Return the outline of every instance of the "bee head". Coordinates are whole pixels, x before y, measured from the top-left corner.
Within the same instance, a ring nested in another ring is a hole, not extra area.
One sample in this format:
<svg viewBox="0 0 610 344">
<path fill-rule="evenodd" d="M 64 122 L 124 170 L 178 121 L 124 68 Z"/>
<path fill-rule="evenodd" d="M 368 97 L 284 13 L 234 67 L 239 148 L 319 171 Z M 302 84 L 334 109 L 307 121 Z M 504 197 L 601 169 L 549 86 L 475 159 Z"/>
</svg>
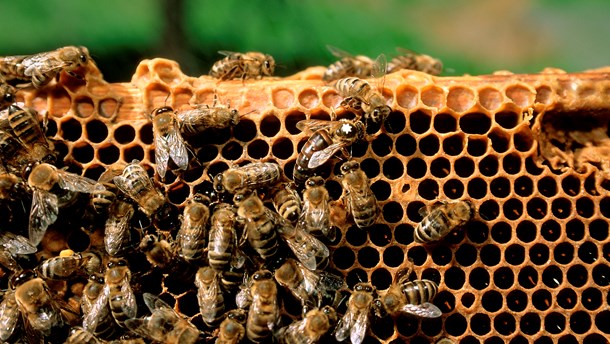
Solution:
<svg viewBox="0 0 610 344">
<path fill-rule="evenodd" d="M 347 161 L 342 165 L 340 169 L 342 174 L 344 174 L 344 175 L 352 171 L 359 169 L 359 163 L 354 161 Z"/>
<path fill-rule="evenodd" d="M 223 180 L 224 178 L 222 173 L 218 173 L 213 179 L 213 187 L 216 192 L 221 193 L 225 192 L 225 189 L 223 184 Z"/>
<path fill-rule="evenodd" d="M 162 106 L 164 107 L 157 108 L 153 110 L 152 115 L 154 117 L 161 114 L 168 112 L 172 112 L 174 111 L 172 107 L 166 106 Z"/>
<path fill-rule="evenodd" d="M 245 323 L 246 319 L 245 313 L 240 309 L 235 309 L 237 310 L 233 310 L 228 313 L 227 318 L 230 319 L 234 320 L 240 323 Z"/>
<path fill-rule="evenodd" d="M 390 115 L 391 109 L 389 106 L 386 105 L 374 108 L 370 115 L 370 118 L 373 122 L 378 123 L 382 121 Z"/>
<path fill-rule="evenodd" d="M 268 75 L 273 75 L 275 67 L 275 61 L 273 57 L 269 55 L 265 55 L 265 59 L 263 63 L 263 74 Z"/>
<path fill-rule="evenodd" d="M 17 287 L 30 280 L 38 277 L 37 273 L 35 271 L 31 270 L 25 270 L 21 272 L 21 273 L 13 275 L 9 283 L 11 289 L 15 289 Z"/>
<path fill-rule="evenodd" d="M 93 274 L 91 275 L 89 275 L 89 280 L 99 284 L 103 284 L 104 282 L 104 277 L 99 275 Z"/>
<path fill-rule="evenodd" d="M 107 267 L 109 269 L 116 267 L 120 267 L 127 266 L 127 261 L 124 259 L 119 259 L 115 260 L 112 260 L 108 262 Z"/>
<path fill-rule="evenodd" d="M 2 99 L 3 102 L 8 103 L 13 103 L 15 100 L 15 96 L 13 87 L 9 86 L 11 85 L 3 84 L 2 87 L 4 93 Z"/>
<path fill-rule="evenodd" d="M 255 272 L 252 278 L 254 281 L 258 281 L 269 280 L 273 278 L 273 274 L 268 270 L 260 270 L 256 272 Z"/>
</svg>

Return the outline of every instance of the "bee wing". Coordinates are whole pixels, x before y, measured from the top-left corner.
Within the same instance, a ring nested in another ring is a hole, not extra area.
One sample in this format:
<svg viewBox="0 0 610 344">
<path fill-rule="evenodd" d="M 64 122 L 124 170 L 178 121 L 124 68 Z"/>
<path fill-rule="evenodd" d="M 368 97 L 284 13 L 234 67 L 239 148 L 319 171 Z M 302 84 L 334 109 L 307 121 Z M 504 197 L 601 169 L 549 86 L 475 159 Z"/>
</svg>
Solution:
<svg viewBox="0 0 610 344">
<path fill-rule="evenodd" d="M 100 184 L 93 180 L 82 176 L 62 170 L 57 170 L 57 174 L 59 175 L 59 186 L 63 189 L 75 192 L 88 193 L 93 193 L 96 189 L 100 191 L 99 186 L 104 187 Z"/>
<path fill-rule="evenodd" d="M 308 163 L 308 168 L 312 169 L 318 167 L 322 165 L 326 162 L 337 152 L 343 148 L 344 144 L 342 143 L 335 143 L 330 145 L 323 150 L 317 151 L 312 154 Z"/>
<path fill-rule="evenodd" d="M 317 262 L 316 258 L 320 258 L 320 260 L 326 259 L 329 255 L 329 250 L 323 243 L 312 235 L 299 228 L 292 227 L 291 224 L 287 226 L 283 226 L 279 231 L 280 234 L 284 239 L 299 261 L 306 267 L 311 270 L 315 270 L 317 266 Z"/>
<path fill-rule="evenodd" d="M 331 45 L 326 45 L 327 49 L 336 57 L 340 58 L 353 57 L 353 55 L 343 50 Z"/>
<path fill-rule="evenodd" d="M 108 303 L 110 291 L 110 289 L 107 284 L 99 295 L 91 305 L 88 311 L 84 312 L 83 321 L 82 325 L 85 330 L 93 332 L 97 327 L 99 320 L 102 319 L 102 315 Z"/>
<path fill-rule="evenodd" d="M 231 240 L 225 240 L 224 233 L 220 226 L 211 226 L 209 234 L 209 251 L 221 252 L 225 252 L 228 248 L 231 243 Z M 233 237 L 232 240 L 236 240 Z M 235 233 L 232 234 L 235 235 Z"/>
<path fill-rule="evenodd" d="M 188 151 L 184 141 L 180 133 L 177 123 L 174 123 L 173 128 L 169 132 L 167 136 L 167 142 L 169 146 L 169 155 L 180 170 L 186 170 L 188 167 Z"/>
<path fill-rule="evenodd" d="M 226 56 L 230 56 L 235 54 L 239 54 L 236 52 L 229 51 L 223 50 L 218 51 L 219 54 Z"/>
<path fill-rule="evenodd" d="M 199 281 L 196 277 L 195 282 L 197 288 L 197 298 L 201 309 L 212 310 L 217 296 L 220 291 L 218 280 L 218 275 L 217 273 L 210 285 L 205 285 L 199 282 Z"/>
<path fill-rule="evenodd" d="M 369 306 L 366 311 L 362 311 L 358 313 L 356 317 L 350 332 L 350 340 L 352 344 L 360 344 L 364 339 L 368 328 L 368 324 Z"/>
<path fill-rule="evenodd" d="M 114 257 L 121 249 L 130 228 L 130 221 L 134 213 L 133 205 L 125 205 L 129 206 L 129 210 L 121 216 L 118 216 L 116 212 L 110 212 L 106 221 L 105 226 L 104 244 L 107 252 Z"/>
<path fill-rule="evenodd" d="M 160 177 L 164 178 L 168 165 L 170 154 L 170 146 L 168 141 L 165 137 L 155 132 L 154 138 L 155 148 L 155 156 L 156 170 Z"/>
<path fill-rule="evenodd" d="M 236 294 L 235 299 L 235 301 L 238 308 L 243 309 L 247 309 L 250 305 L 252 301 L 252 299 L 249 288 L 243 288 Z"/>
<path fill-rule="evenodd" d="M 50 225 L 56 221 L 59 209 L 57 196 L 49 192 L 35 188 L 32 195 L 32 202 L 29 220 L 29 239 L 32 244 L 36 246 L 40 243 L 49 225 Z"/>
<path fill-rule="evenodd" d="M 148 328 L 148 324 L 150 317 L 143 318 L 137 318 L 127 319 L 124 323 L 129 330 L 142 337 L 145 338 L 161 342 L 165 341 L 164 340 L 163 335 L 159 336 L 154 335 L 157 333 L 163 332 L 165 331 L 156 332 L 158 331 L 152 331 Z M 162 338 L 156 338 L 160 336 Z"/>
<path fill-rule="evenodd" d="M 66 65 L 65 62 L 59 59 L 54 58 L 50 58 L 49 53 L 41 53 L 39 54 L 31 55 L 24 58 L 21 64 L 26 67 L 24 73 L 27 76 L 32 76 L 36 74 L 43 74 L 51 71 L 63 69 Z"/>
<path fill-rule="evenodd" d="M 157 310 L 163 309 L 167 309 L 170 310 L 175 313 L 175 312 L 171 306 L 161 299 L 153 294 L 149 293 L 144 293 L 143 296 L 144 301 L 147 306 L 151 312 L 152 313 L 153 313 Z M 177 318 L 177 313 L 176 316 Z"/>
<path fill-rule="evenodd" d="M 329 127 L 334 122 L 332 121 L 312 119 L 307 119 L 309 120 L 302 120 L 296 123 L 296 128 L 302 131 L 313 132 L 314 132 L 321 129 L 325 129 Z"/>
<path fill-rule="evenodd" d="M 19 321 L 20 311 L 17 306 L 15 298 L 14 291 L 11 290 L 4 294 L 2 302 L 0 304 L 0 340 L 4 342 L 12 335 Z"/>
<path fill-rule="evenodd" d="M 7 251 L 14 255 L 15 254 L 31 254 L 37 252 L 37 248 L 33 245 L 32 245 L 28 239 L 22 236 L 14 234 L 10 232 L 2 232 L 0 235 L 0 246 L 4 247 Z"/>
<path fill-rule="evenodd" d="M 137 314 L 137 308 L 136 299 L 132 289 L 129 282 L 129 279 L 126 278 L 122 280 L 120 288 L 121 290 L 121 294 L 125 298 L 125 302 L 122 305 L 122 310 L 128 318 L 135 318 Z"/>
<path fill-rule="evenodd" d="M 334 333 L 336 340 L 340 342 L 344 341 L 348 336 L 355 322 L 355 317 L 354 313 L 349 308 L 344 315 L 339 321 L 336 326 Z"/>
<path fill-rule="evenodd" d="M 442 312 L 436 305 L 426 302 L 419 305 L 409 304 L 404 305 L 401 309 L 404 312 L 415 315 L 420 317 L 429 318 L 436 318 L 442 316 Z"/>
<path fill-rule="evenodd" d="M 387 67 L 387 60 L 385 54 L 380 54 L 375 60 L 373 66 L 372 72 L 372 76 L 375 78 L 381 78 L 386 75 Z"/>
</svg>

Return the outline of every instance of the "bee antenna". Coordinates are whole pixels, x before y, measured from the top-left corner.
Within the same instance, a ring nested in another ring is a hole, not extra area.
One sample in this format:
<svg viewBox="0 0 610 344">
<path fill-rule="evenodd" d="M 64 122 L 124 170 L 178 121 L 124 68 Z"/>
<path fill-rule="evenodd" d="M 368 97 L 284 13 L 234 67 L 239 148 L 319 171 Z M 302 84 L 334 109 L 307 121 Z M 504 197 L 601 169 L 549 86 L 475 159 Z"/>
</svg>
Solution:
<svg viewBox="0 0 610 344">
<path fill-rule="evenodd" d="M 166 106 L 167 102 L 167 101 L 169 98 L 171 94 L 171 93 L 170 91 L 164 101 L 164 106 Z"/>
</svg>

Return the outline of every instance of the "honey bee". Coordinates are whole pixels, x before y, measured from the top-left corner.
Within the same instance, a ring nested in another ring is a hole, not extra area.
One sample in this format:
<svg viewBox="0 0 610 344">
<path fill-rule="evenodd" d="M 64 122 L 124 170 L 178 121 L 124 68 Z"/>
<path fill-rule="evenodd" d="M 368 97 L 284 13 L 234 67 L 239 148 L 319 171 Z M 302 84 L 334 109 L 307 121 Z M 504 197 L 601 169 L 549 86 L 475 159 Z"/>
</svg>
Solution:
<svg viewBox="0 0 610 344">
<path fill-rule="evenodd" d="M 140 162 L 134 160 L 134 161 L 125 167 L 121 175 L 113 178 L 115 185 L 124 193 L 134 200 L 139 205 L 143 212 L 150 216 L 156 213 L 166 202 L 165 196 L 154 186 L 153 182 L 149 177 L 146 171 L 139 163 Z"/>
<path fill-rule="evenodd" d="M 310 177 L 314 175 L 316 169 L 328 161 L 337 151 L 342 151 L 344 156 L 349 157 L 350 153 L 345 148 L 363 137 L 366 131 L 363 123 L 359 121 L 344 120 L 338 121 L 305 120 L 297 123 L 297 128 L 303 131 L 312 131 L 313 133 L 302 148 L 296 160 L 293 172 L 294 181 L 297 185 L 301 185 Z"/>
<path fill-rule="evenodd" d="M 89 276 L 88 281 L 83 290 L 83 295 L 81 299 L 81 308 L 83 315 L 83 329 L 103 338 L 110 338 L 115 334 L 117 329 L 115 321 L 113 317 L 107 301 L 108 297 L 104 293 L 105 283 L 103 275 L 93 274 Z M 100 297 L 104 298 L 99 303 L 97 302 Z"/>
<path fill-rule="evenodd" d="M 397 50 L 401 55 L 393 58 L 387 65 L 387 72 L 390 73 L 395 72 L 402 69 L 406 69 L 419 71 L 433 75 L 439 75 L 442 71 L 443 65 L 441 61 L 428 55 L 416 53 L 407 49 L 401 48 L 397 48 Z"/>
<path fill-rule="evenodd" d="M 128 329 L 141 336 L 156 342 L 171 344 L 190 344 L 198 343 L 200 339 L 200 331 L 185 318 L 176 313 L 173 308 L 159 298 L 149 293 L 143 293 L 144 302 L 151 312 L 151 315 L 144 318 L 128 319 L 125 323 Z"/>
<path fill-rule="evenodd" d="M 37 248 L 30 243 L 28 239 L 22 236 L 14 234 L 10 232 L 0 232 L 0 264 L 4 266 L 12 271 L 17 272 L 22 270 L 20 266 L 14 257 L 18 255 L 32 254 L 37 252 Z"/>
<path fill-rule="evenodd" d="M 323 177 L 315 176 L 307 179 L 305 183 L 305 189 L 303 193 L 303 200 L 304 204 L 302 212 L 297 225 L 305 231 L 318 237 L 323 236 L 333 242 L 336 238 L 336 231 L 334 231 L 330 221 L 330 205 L 329 207 L 330 197 L 325 185 Z"/>
<path fill-rule="evenodd" d="M 188 262 L 194 262 L 201 261 L 205 256 L 205 252 L 207 236 L 207 226 L 210 215 L 210 211 L 208 207 L 209 202 L 209 198 L 200 194 L 195 194 L 189 201 L 184 210 L 182 224 L 177 234 L 177 240 L 180 249 L 179 253 L 182 258 Z"/>
<path fill-rule="evenodd" d="M 3 343 L 8 341 L 13 335 L 17 333 L 16 330 L 20 324 L 20 319 L 21 315 L 19 307 L 15 298 L 15 290 L 8 290 L 3 296 L 2 302 L 0 304 L 0 324 L 3 324 L 0 327 L 0 339 Z"/>
<path fill-rule="evenodd" d="M 15 97 L 16 91 L 14 87 L 2 81 L 2 77 L 0 75 L 0 110 L 6 108 L 10 105 L 15 102 Z"/>
<path fill-rule="evenodd" d="M 345 283 L 341 277 L 335 275 L 325 271 L 312 271 L 306 268 L 296 260 L 288 258 L 275 272 L 275 278 L 278 283 L 287 289 L 301 302 L 304 314 L 314 307 L 319 308 L 327 300 L 334 303 L 339 289 L 345 288 Z"/>
<path fill-rule="evenodd" d="M 23 109 L 15 104 L 8 106 L 8 121 L 16 138 L 19 140 L 26 149 L 31 161 L 36 162 L 40 161 L 52 163 L 57 159 L 54 152 L 54 145 L 47 139 L 38 119 L 38 114 L 34 109 L 25 107 Z"/>
<path fill-rule="evenodd" d="M 110 207 L 116 199 L 118 190 L 113 181 L 114 177 L 121 175 L 124 168 L 122 165 L 114 165 L 99 176 L 98 180 L 98 184 L 95 188 L 94 192 L 91 195 L 91 200 L 90 202 L 92 207 L 97 214 L 107 213 Z"/>
<path fill-rule="evenodd" d="M 60 207 L 64 207 L 72 204 L 76 199 L 77 193 L 92 193 L 98 184 L 93 180 L 62 170 L 58 169 L 54 166 L 46 163 L 42 163 L 34 166 L 28 178 L 27 182 L 33 191 L 29 223 L 29 238 L 33 245 L 38 245 L 42 239 L 47 228 L 56 221 L 58 213 Z"/>
<path fill-rule="evenodd" d="M 293 223 L 298 219 L 301 213 L 301 199 L 298 193 L 291 183 L 284 183 L 274 189 L 273 197 L 272 201 L 277 213 L 283 217 L 290 222 Z"/>
<path fill-rule="evenodd" d="M 70 250 L 63 250 L 59 256 L 49 258 L 43 261 L 36 269 L 40 276 L 46 279 L 55 280 L 68 280 L 82 273 L 93 273 L 100 272 L 102 263 L 100 256 L 92 252 L 76 253 Z"/>
<path fill-rule="evenodd" d="M 73 72 L 80 67 L 92 62 L 86 47 L 66 46 L 53 51 L 40 53 L 32 55 L 10 56 L 0 58 L 0 74 L 7 80 L 11 80 L 15 79 L 26 80 L 35 88 L 40 88 L 46 85 L 63 71 L 75 78 L 83 80 L 84 77 Z"/>
<path fill-rule="evenodd" d="M 404 275 L 388 289 L 386 293 L 379 298 L 381 308 L 379 308 L 392 315 L 397 315 L 402 312 L 419 316 L 419 317 L 432 318 L 440 317 L 442 313 L 440 309 L 430 302 L 436 294 L 439 286 L 434 282 L 426 279 L 421 280 L 407 281 L 408 275 Z"/>
<path fill-rule="evenodd" d="M 266 341 L 272 334 L 274 327 L 278 325 L 280 318 L 280 310 L 278 302 L 278 292 L 277 287 L 273 279 L 273 274 L 267 270 L 258 270 L 252 277 L 252 285 L 250 291 L 252 298 L 252 302 L 249 308 L 248 316 L 246 326 L 246 331 L 248 339 L 253 342 L 258 343 Z"/>
<path fill-rule="evenodd" d="M 352 161 L 347 161 L 341 167 L 341 171 L 343 175 L 342 184 L 345 190 L 349 210 L 352 214 L 355 224 L 360 228 L 364 228 L 369 227 L 375 223 L 380 212 L 375 195 L 371 189 L 368 178 L 364 172 L 360 168 L 359 163 Z"/>
<path fill-rule="evenodd" d="M 360 344 L 364 339 L 368 329 L 369 323 L 369 315 L 371 311 L 376 294 L 375 288 L 371 284 L 362 282 L 355 285 L 352 293 L 348 301 L 347 311 L 337 324 L 334 334 L 337 341 L 343 341 L 349 337 L 352 344 Z"/>
<path fill-rule="evenodd" d="M 105 223 L 104 243 L 107 253 L 112 256 L 122 255 L 130 249 L 136 246 L 140 241 L 139 235 L 131 230 L 130 222 L 135 212 L 135 210 L 132 204 L 120 199 L 118 199 L 109 206 L 108 217 Z"/>
<path fill-rule="evenodd" d="M 210 108 L 209 106 L 197 105 L 195 109 L 181 111 L 176 114 L 182 135 L 189 137 L 194 137 L 202 133 L 206 130 L 211 128 L 218 129 L 222 129 L 232 127 L 238 124 L 240 119 L 239 112 L 235 109 L 230 109 L 230 107 L 216 106 L 217 99 L 214 95 L 214 103 Z"/>
<path fill-rule="evenodd" d="M 275 61 L 272 56 L 258 52 L 253 52 L 241 53 L 225 51 L 219 51 L 220 55 L 225 55 L 226 57 L 216 62 L 212 67 L 210 71 L 210 76 L 223 80 L 228 80 L 241 78 L 242 80 L 247 79 L 258 79 L 264 76 L 272 76 L 275 68 Z"/>
<path fill-rule="evenodd" d="M 145 253 L 147 259 L 152 265 L 164 270 L 172 266 L 172 264 L 176 262 L 176 256 L 170 243 L 163 239 L 161 239 L 157 236 L 153 234 L 144 235 L 139 247 L 142 252 Z"/>
<path fill-rule="evenodd" d="M 200 313 L 204 322 L 210 327 L 215 327 L 221 322 L 225 307 L 225 302 L 223 294 L 220 288 L 220 277 L 219 272 L 210 267 L 201 267 L 197 272 L 195 276 L 195 285 L 197 288 L 197 297 L 200 309 Z"/>
<path fill-rule="evenodd" d="M 209 263 L 211 267 L 219 271 L 223 271 L 228 267 L 231 262 L 234 248 L 237 246 L 237 236 L 235 228 L 235 209 L 230 204 L 222 203 L 215 207 L 214 211 L 211 218 L 211 222 L 208 245 L 208 253 Z"/>
<path fill-rule="evenodd" d="M 228 312 L 227 313 L 225 318 L 222 322 L 219 327 L 218 336 L 214 344 L 237 344 L 241 342 L 246 333 L 245 327 L 246 321 L 246 312 L 241 309 L 235 309 Z"/>
<path fill-rule="evenodd" d="M 420 209 L 420 215 L 424 217 L 422 221 L 417 226 L 414 231 L 414 241 L 418 243 L 426 243 L 442 239 L 454 229 L 463 225 L 470 221 L 474 215 L 475 210 L 473 204 L 468 201 L 463 200 L 461 201 L 439 204 L 432 206 L 429 210 L 425 207 Z"/>
<path fill-rule="evenodd" d="M 184 141 L 181 135 L 177 117 L 173 109 L 168 106 L 154 109 L 152 115 L 155 150 L 155 155 L 156 171 L 161 178 L 164 178 L 168 167 L 170 157 L 180 171 L 188 169 L 188 150 Z"/>
<path fill-rule="evenodd" d="M 12 173 L 8 172 L 2 172 L 4 169 L 0 166 L 0 200 L 4 200 L 13 201 L 25 198 L 28 193 L 28 188 L 26 183 L 18 176 Z"/>
<path fill-rule="evenodd" d="M 214 177 L 214 189 L 219 192 L 225 192 L 234 193 L 238 190 L 244 188 L 255 189 L 271 185 L 278 181 L 282 175 L 281 169 L 278 164 L 269 162 L 254 162 L 243 166 L 238 166 L 230 168 Z"/>
<path fill-rule="evenodd" d="M 311 344 L 318 343 L 321 337 L 325 335 L 328 330 L 336 323 L 337 319 L 336 311 L 331 306 L 326 306 L 321 309 L 313 309 L 306 314 L 302 320 L 296 321 L 289 325 L 278 330 L 275 336 L 279 343 L 284 344 Z"/>
<path fill-rule="evenodd" d="M 103 344 L 104 342 L 98 338 L 91 332 L 86 330 L 82 327 L 78 326 L 74 326 L 70 331 L 70 335 L 63 344 Z"/>
<path fill-rule="evenodd" d="M 361 55 L 353 56 L 347 52 L 333 46 L 327 45 L 327 47 L 334 56 L 341 59 L 327 67 L 322 79 L 327 82 L 347 77 L 352 77 L 365 78 L 370 77 L 373 71 L 374 61 L 369 57 Z"/>
</svg>

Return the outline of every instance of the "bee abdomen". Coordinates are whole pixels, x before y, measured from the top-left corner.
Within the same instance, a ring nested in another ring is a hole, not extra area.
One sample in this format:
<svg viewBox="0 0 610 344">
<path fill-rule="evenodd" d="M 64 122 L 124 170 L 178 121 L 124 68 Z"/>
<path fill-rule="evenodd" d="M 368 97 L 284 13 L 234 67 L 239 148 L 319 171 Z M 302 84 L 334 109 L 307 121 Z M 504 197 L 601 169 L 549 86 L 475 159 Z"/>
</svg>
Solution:
<svg viewBox="0 0 610 344">
<path fill-rule="evenodd" d="M 403 286 L 402 291 L 406 297 L 408 304 L 420 304 L 431 301 L 437 293 L 438 289 L 438 285 L 434 282 L 429 280 L 424 279 L 422 280 L 416 280 L 408 282 Z"/>
<path fill-rule="evenodd" d="M 131 317 L 123 311 L 123 306 L 126 301 L 120 290 L 115 291 L 111 291 L 111 296 L 109 302 L 111 313 L 115 320 L 120 326 L 124 327 L 124 322 Z"/>
<path fill-rule="evenodd" d="M 450 232 L 451 228 L 449 220 L 445 214 L 439 212 L 439 216 L 434 216 L 431 220 L 430 215 L 423 219 L 421 223 L 415 228 L 414 233 L 414 238 L 415 242 L 421 243 L 425 243 L 439 240 L 443 237 Z"/>
<path fill-rule="evenodd" d="M 223 295 L 219 292 L 216 297 L 213 307 L 210 309 L 200 309 L 202 318 L 205 323 L 210 327 L 217 327 L 223 319 L 224 312 L 225 308 L 225 301 Z"/>
</svg>

